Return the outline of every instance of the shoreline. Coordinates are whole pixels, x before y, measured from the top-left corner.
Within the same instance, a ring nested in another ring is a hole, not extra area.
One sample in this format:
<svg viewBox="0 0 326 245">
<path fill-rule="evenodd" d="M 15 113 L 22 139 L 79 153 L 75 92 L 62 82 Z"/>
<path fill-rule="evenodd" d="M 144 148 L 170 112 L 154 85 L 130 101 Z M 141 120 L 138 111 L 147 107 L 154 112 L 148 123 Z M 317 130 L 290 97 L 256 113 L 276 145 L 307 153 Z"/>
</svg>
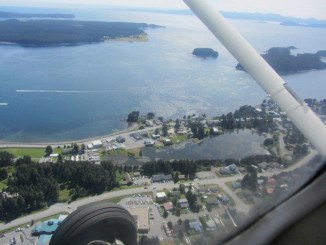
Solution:
<svg viewBox="0 0 326 245">
<path fill-rule="evenodd" d="M 110 137 L 115 136 L 116 136 L 137 130 L 137 123 L 133 123 L 131 126 L 125 129 L 119 131 L 115 133 L 112 133 L 107 135 L 92 137 L 81 139 L 69 141 L 46 142 L 17 142 L 5 141 L 0 139 L 0 149 L 3 148 L 17 148 L 21 147 L 26 148 L 43 148 L 47 146 L 47 145 L 56 146 L 54 147 L 72 144 L 76 143 L 77 144 L 81 144 L 97 140 L 103 140 Z"/>
<path fill-rule="evenodd" d="M 127 42 L 125 41 L 130 42 L 148 42 L 149 40 L 147 34 L 141 34 L 137 35 L 134 35 L 127 37 L 113 38 L 105 39 L 104 42 L 124 42 L 122 41 Z"/>
</svg>

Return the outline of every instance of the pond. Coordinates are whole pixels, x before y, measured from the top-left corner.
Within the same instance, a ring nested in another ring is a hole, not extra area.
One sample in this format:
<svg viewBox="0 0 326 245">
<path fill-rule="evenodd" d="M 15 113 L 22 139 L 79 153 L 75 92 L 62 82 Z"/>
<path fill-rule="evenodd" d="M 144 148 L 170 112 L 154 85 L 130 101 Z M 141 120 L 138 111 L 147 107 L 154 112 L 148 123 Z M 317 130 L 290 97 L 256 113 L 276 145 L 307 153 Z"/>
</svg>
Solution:
<svg viewBox="0 0 326 245">
<path fill-rule="evenodd" d="M 120 155 L 106 155 L 107 159 L 119 164 L 125 164 L 138 165 L 144 162 L 152 161 L 161 159 L 165 161 L 185 159 L 195 160 L 204 159 L 224 159 L 231 158 L 240 159 L 250 155 L 263 154 L 270 154 L 262 146 L 265 137 L 249 130 L 241 130 L 223 134 L 217 137 L 208 137 L 200 142 L 193 140 L 188 140 L 182 143 L 158 149 L 154 148 L 144 148 L 142 151 L 142 157 L 139 159 L 128 158 Z"/>
</svg>

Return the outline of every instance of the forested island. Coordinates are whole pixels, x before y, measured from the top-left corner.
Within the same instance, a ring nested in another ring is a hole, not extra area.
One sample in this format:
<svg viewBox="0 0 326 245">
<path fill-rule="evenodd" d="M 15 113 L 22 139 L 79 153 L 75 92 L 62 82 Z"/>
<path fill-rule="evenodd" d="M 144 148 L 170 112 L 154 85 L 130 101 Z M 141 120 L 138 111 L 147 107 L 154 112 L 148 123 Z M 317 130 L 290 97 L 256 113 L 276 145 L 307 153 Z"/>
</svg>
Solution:
<svg viewBox="0 0 326 245">
<path fill-rule="evenodd" d="M 72 14 L 63 14 L 59 13 L 53 14 L 48 14 L 30 13 L 22 13 L 8 12 L 4 12 L 0 11 L 0 18 L 74 18 L 76 17 Z"/>
<path fill-rule="evenodd" d="M 210 48 L 197 48 L 195 49 L 194 49 L 192 54 L 199 57 L 205 58 L 209 57 L 216 58 L 218 57 L 218 52 L 217 52 Z"/>
<path fill-rule="evenodd" d="M 91 43 L 95 43 L 123 38 L 130 38 L 129 41 L 138 40 L 147 35 L 144 30 L 147 28 L 158 28 L 162 26 L 150 25 L 143 23 L 111 22 L 82 21 L 64 20 L 34 20 L 22 21 L 14 19 L 4 21 L 0 21 L 0 42 L 7 44 L 9 43 L 24 46 L 45 46 L 68 45 L 73 45 Z"/>
<path fill-rule="evenodd" d="M 315 53 L 308 53 L 293 55 L 291 54 L 291 50 L 296 49 L 296 48 L 292 46 L 290 47 L 275 47 L 271 48 L 264 54 L 262 56 L 272 67 L 277 73 L 282 74 L 286 74 L 312 70 L 316 69 L 317 70 L 326 69 L 326 63 L 322 62 L 321 58 L 326 56 L 326 51 L 322 50 Z M 236 65 L 236 69 L 245 71 L 241 64 Z"/>
</svg>

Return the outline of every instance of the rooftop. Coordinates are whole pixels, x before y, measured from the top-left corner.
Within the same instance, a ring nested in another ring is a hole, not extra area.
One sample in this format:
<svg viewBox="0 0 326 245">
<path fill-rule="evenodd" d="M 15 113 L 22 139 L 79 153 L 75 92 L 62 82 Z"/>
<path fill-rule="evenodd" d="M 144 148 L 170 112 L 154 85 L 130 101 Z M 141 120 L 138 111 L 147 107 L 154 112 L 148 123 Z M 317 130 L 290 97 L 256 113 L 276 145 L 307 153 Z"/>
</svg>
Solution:
<svg viewBox="0 0 326 245">
<path fill-rule="evenodd" d="M 127 209 L 130 213 L 132 216 L 136 217 L 136 221 L 138 229 L 138 231 L 143 231 L 147 232 L 149 229 L 149 221 L 148 212 L 148 208 L 134 208 L 136 209 L 127 208 Z"/>
<path fill-rule="evenodd" d="M 165 198 L 166 196 L 165 192 L 158 192 L 156 195 L 157 198 Z"/>
</svg>

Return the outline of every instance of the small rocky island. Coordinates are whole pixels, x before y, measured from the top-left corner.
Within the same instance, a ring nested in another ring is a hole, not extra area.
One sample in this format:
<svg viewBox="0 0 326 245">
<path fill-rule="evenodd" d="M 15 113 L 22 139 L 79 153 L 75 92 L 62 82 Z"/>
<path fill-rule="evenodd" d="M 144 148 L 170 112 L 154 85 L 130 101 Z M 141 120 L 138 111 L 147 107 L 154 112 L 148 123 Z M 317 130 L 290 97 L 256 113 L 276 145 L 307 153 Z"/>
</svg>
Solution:
<svg viewBox="0 0 326 245">
<path fill-rule="evenodd" d="M 195 49 L 194 49 L 192 54 L 199 57 L 204 58 L 212 57 L 213 58 L 217 58 L 218 56 L 218 52 L 213 50 L 214 49 L 208 48 L 197 48 Z"/>
<path fill-rule="evenodd" d="M 287 74 L 295 73 L 303 71 L 316 70 L 326 69 L 326 64 L 321 59 L 322 57 L 326 57 L 326 50 L 322 50 L 315 53 L 308 53 L 293 55 L 291 54 L 291 50 L 296 49 L 296 48 L 292 46 L 290 47 L 275 47 L 271 48 L 264 54 L 262 56 L 272 67 L 276 72 L 282 75 Z M 245 71 L 241 64 L 237 64 L 236 69 Z"/>
<path fill-rule="evenodd" d="M 77 45 L 91 43 L 97 43 L 107 41 L 147 41 L 147 35 L 144 30 L 148 28 L 159 28 L 162 26 L 152 25 L 141 23 L 113 22 L 83 21 L 63 20 L 24 20 L 10 19 L 5 21 L 0 21 L 0 44 L 15 44 L 23 46 L 41 47 L 45 46 L 72 45 Z"/>
</svg>

